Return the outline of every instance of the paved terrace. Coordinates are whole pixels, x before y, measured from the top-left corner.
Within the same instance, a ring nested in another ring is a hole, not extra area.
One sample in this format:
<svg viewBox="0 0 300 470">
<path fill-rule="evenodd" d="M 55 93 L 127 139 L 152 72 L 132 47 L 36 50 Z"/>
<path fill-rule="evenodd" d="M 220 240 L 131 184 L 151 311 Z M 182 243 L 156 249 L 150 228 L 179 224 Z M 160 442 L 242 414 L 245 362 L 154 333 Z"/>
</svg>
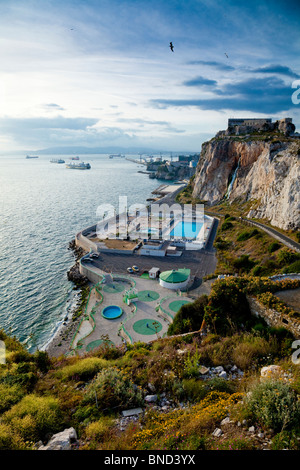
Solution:
<svg viewBox="0 0 300 470">
<path fill-rule="evenodd" d="M 191 269 L 191 276 L 194 276 L 198 278 L 203 278 L 203 276 L 213 273 L 216 269 L 217 259 L 214 252 L 211 248 L 210 250 L 184 251 L 182 255 L 174 257 L 170 256 L 157 257 L 155 256 L 147 256 L 136 254 L 118 254 L 101 252 L 98 259 L 88 260 L 82 260 L 82 264 L 94 269 L 94 268 L 102 270 L 109 273 L 114 272 L 127 274 L 127 268 L 137 265 L 141 274 L 144 271 L 148 271 L 153 267 L 158 267 L 161 271 L 165 271 L 173 269 L 186 268 Z"/>
<path fill-rule="evenodd" d="M 193 301 L 195 296 L 210 292 L 211 281 L 208 281 L 190 293 L 180 293 L 161 287 L 158 280 L 146 279 L 136 276 L 123 276 L 119 274 L 115 274 L 106 277 L 106 282 L 92 288 L 90 294 L 85 314 L 72 343 L 71 348 L 74 353 L 84 354 L 100 346 L 106 340 L 116 345 L 121 345 L 125 340 L 130 343 L 139 342 L 149 342 L 166 335 L 169 325 L 182 305 Z M 123 312 L 121 317 L 114 319 L 105 319 L 101 313 L 104 308 L 111 305 L 120 306 Z M 129 305 L 123 302 L 123 296 L 127 290 L 134 291 L 138 297 Z"/>
</svg>

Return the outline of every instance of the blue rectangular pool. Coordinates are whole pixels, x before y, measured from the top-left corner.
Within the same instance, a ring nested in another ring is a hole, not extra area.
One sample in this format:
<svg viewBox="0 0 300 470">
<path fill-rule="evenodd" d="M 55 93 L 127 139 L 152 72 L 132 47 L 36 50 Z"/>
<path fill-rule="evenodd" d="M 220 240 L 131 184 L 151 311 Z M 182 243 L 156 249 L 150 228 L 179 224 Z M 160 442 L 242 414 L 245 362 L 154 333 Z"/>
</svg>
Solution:
<svg viewBox="0 0 300 470">
<path fill-rule="evenodd" d="M 204 223 L 195 221 L 191 222 L 185 221 L 180 221 L 173 227 L 170 233 L 171 238 L 172 237 L 177 237 L 182 238 L 195 239 L 198 235 Z"/>
</svg>

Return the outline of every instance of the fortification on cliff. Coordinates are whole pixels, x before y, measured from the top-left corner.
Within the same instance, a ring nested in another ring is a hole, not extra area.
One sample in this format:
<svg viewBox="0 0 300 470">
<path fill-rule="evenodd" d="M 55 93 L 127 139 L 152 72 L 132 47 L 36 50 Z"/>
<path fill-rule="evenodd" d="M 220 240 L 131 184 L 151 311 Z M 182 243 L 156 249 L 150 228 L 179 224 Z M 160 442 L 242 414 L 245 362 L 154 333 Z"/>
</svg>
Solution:
<svg viewBox="0 0 300 470">
<path fill-rule="evenodd" d="M 228 119 L 228 130 L 218 132 L 215 138 L 202 144 L 202 149 L 193 182 L 193 197 L 203 201 L 208 205 L 214 205 L 226 200 L 230 203 L 234 202 L 240 206 L 247 202 L 248 217 L 268 220 L 273 225 L 286 230 L 300 230 L 300 141 L 291 118 L 285 118 L 274 122 L 268 119 Z"/>
<path fill-rule="evenodd" d="M 227 130 L 223 130 L 217 133 L 216 137 L 220 137 L 236 135 L 243 135 L 257 133 L 273 132 L 277 132 L 281 133 L 285 136 L 290 136 L 294 134 L 295 130 L 295 126 L 292 121 L 292 118 L 285 118 L 272 122 L 272 118 L 229 118 L 228 121 L 228 126 Z"/>
</svg>

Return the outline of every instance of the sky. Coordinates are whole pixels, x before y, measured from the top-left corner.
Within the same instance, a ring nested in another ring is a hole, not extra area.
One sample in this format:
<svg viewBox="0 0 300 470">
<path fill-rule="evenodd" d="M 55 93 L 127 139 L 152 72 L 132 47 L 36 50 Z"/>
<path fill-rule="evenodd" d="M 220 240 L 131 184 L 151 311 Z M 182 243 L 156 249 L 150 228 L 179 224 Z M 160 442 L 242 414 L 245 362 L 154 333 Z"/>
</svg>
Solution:
<svg viewBox="0 0 300 470">
<path fill-rule="evenodd" d="M 227 127 L 227 119 L 233 117 L 270 117 L 274 120 L 284 117 L 292 117 L 298 131 L 300 127 L 300 105 L 292 101 L 292 95 L 300 86 L 300 2 L 275 0 L 271 1 L 202 0 L 0 0 L 0 153 L 53 147 L 76 146 L 96 147 L 121 146 L 125 148 L 148 147 L 163 151 L 181 151 L 200 152 L 202 143 Z M 173 53 L 169 46 L 171 40 L 174 46 Z"/>
</svg>

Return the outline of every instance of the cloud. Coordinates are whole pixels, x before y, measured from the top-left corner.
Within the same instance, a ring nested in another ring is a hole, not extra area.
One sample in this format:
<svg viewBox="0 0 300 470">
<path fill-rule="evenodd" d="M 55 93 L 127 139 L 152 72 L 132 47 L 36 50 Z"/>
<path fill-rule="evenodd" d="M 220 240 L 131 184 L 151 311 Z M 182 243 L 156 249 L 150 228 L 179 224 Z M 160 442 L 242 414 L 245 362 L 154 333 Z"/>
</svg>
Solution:
<svg viewBox="0 0 300 470">
<path fill-rule="evenodd" d="M 205 78 L 205 77 L 200 76 L 193 79 L 183 82 L 183 85 L 190 87 L 207 86 L 216 86 L 218 81 Z"/>
<path fill-rule="evenodd" d="M 148 120 L 140 118 L 120 118 L 119 117 L 118 122 L 123 123 L 134 123 L 140 125 L 154 125 L 165 126 L 169 126 L 169 123 L 166 121 Z"/>
<path fill-rule="evenodd" d="M 261 67 L 252 70 L 252 73 L 276 74 L 278 74 L 288 76 L 294 78 L 300 78 L 300 76 L 296 73 L 290 68 L 286 66 L 278 65 L 269 65 Z"/>
<path fill-rule="evenodd" d="M 139 129 L 134 125 L 126 128 L 116 125 L 112 121 L 111 125 L 105 125 L 95 118 L 77 117 L 79 118 L 67 118 L 60 116 L 51 118 L 42 117 L 30 118 L 0 118 L 0 136 L 5 136 L 7 139 L 7 144 L 14 144 L 19 148 L 29 148 L 33 149 L 50 147 L 55 146 L 84 146 L 89 147 L 100 146 L 116 146 L 141 145 L 145 138 L 149 138 L 149 128 L 144 129 L 143 125 L 157 125 L 156 131 L 156 135 L 177 135 L 184 134 L 186 130 L 181 130 L 173 127 L 164 121 L 153 121 L 140 119 L 136 120 L 143 126 Z M 136 123 L 135 119 L 125 119 L 124 123 L 129 122 Z"/>
<path fill-rule="evenodd" d="M 63 111 L 66 109 L 61 106 L 55 103 L 48 103 L 43 105 L 44 109 L 48 110 L 59 111 Z"/>
<path fill-rule="evenodd" d="M 171 107 L 197 107 L 204 110 L 211 110 L 220 111 L 227 110 L 251 112 L 262 114 L 274 114 L 291 109 L 293 106 L 291 100 L 291 88 L 286 85 L 284 81 L 276 77 L 267 77 L 265 78 L 246 79 L 235 83 L 228 83 L 224 85 L 219 89 L 215 91 L 215 96 L 208 99 L 157 99 L 150 101 L 154 107 L 165 109 Z"/>
<path fill-rule="evenodd" d="M 221 71 L 231 71 L 235 70 L 235 67 L 225 64 L 221 62 L 214 61 L 195 60 L 187 62 L 188 65 L 200 65 L 209 66 Z"/>
<path fill-rule="evenodd" d="M 78 118 L 66 118 L 61 116 L 57 116 L 52 118 L 41 117 L 29 118 L 20 118 L 4 117 L 0 118 L 0 133 L 9 137 L 12 142 L 29 145 L 34 145 L 40 142 L 46 144 L 53 143 L 56 139 L 59 141 L 75 139 L 79 139 L 91 132 L 91 127 L 97 123 L 98 119 L 77 117 Z"/>
<path fill-rule="evenodd" d="M 26 131 L 32 129 L 70 129 L 74 130 L 85 129 L 89 126 L 95 125 L 98 121 L 98 119 L 92 118 L 81 118 L 83 117 L 68 118 L 61 116 L 57 116 L 52 118 L 43 117 L 25 118 L 18 118 L 6 117 L 0 118 L 0 130 L 7 132 Z"/>
</svg>

